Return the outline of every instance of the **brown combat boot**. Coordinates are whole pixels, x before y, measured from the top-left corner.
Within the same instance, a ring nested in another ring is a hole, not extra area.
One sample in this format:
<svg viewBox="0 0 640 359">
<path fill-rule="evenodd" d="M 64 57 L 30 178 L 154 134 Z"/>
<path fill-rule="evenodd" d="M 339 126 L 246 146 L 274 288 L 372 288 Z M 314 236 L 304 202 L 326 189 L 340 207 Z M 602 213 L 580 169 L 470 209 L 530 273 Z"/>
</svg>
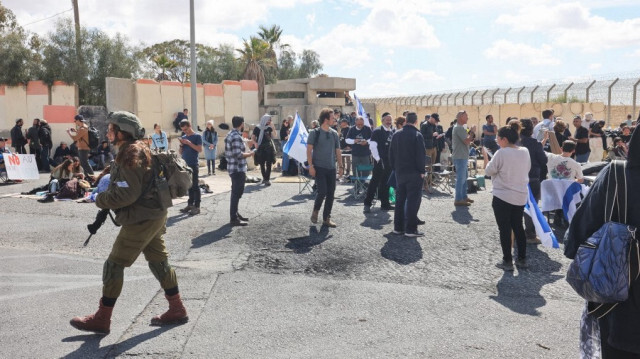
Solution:
<svg viewBox="0 0 640 359">
<path fill-rule="evenodd" d="M 319 212 L 318 210 L 314 210 L 313 209 L 312 214 L 310 219 L 312 223 L 316 224 L 318 222 L 318 218 Z"/>
<path fill-rule="evenodd" d="M 70 324 L 75 328 L 80 330 L 106 334 L 110 333 L 111 316 L 112 316 L 113 307 L 107 307 L 102 304 L 102 300 L 100 300 L 99 308 L 97 313 L 82 317 L 75 317 L 70 320 Z"/>
<path fill-rule="evenodd" d="M 172 296 L 165 296 L 169 303 L 169 307 L 168 311 L 158 316 L 153 317 L 150 324 L 158 326 L 174 324 L 182 324 L 188 322 L 188 316 L 185 308 L 183 304 L 179 293 Z"/>
</svg>

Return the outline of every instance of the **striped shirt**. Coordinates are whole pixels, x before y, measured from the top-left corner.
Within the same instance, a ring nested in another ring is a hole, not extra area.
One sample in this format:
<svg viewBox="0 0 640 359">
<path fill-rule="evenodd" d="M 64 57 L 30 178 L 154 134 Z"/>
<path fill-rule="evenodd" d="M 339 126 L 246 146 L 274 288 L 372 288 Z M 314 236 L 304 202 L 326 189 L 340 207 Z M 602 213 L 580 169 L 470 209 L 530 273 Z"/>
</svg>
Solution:
<svg viewBox="0 0 640 359">
<path fill-rule="evenodd" d="M 247 172 L 247 163 L 245 158 L 243 154 L 245 149 L 245 145 L 242 137 L 240 133 L 237 129 L 234 129 L 230 132 L 229 132 L 225 139 L 225 155 L 227 162 L 227 173 L 232 174 L 238 172 Z"/>
</svg>

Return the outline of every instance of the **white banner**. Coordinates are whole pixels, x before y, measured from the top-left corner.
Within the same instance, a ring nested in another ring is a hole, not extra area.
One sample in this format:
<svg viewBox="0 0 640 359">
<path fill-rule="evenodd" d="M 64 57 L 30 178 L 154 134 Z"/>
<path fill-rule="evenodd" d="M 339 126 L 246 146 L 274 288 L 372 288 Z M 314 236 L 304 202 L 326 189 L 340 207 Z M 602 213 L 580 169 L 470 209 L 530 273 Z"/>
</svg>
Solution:
<svg viewBox="0 0 640 359">
<path fill-rule="evenodd" d="M 36 162 L 35 155 L 28 154 L 3 153 L 4 162 L 9 180 L 39 179 L 39 173 Z"/>
</svg>

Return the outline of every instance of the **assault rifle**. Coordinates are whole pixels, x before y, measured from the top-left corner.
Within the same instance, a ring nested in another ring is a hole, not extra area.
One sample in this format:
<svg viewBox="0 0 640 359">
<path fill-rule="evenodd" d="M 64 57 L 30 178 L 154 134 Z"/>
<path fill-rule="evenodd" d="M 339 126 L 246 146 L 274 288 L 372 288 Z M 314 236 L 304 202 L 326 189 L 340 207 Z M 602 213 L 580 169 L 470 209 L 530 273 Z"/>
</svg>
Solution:
<svg viewBox="0 0 640 359">
<path fill-rule="evenodd" d="M 98 213 L 94 222 L 87 225 L 88 231 L 89 229 L 90 234 L 82 246 L 87 246 L 89 242 L 92 235 L 96 234 L 97 232 L 104 223 L 108 216 L 116 226 L 120 226 L 115 220 L 111 213 L 110 209 L 101 209 Z"/>
</svg>

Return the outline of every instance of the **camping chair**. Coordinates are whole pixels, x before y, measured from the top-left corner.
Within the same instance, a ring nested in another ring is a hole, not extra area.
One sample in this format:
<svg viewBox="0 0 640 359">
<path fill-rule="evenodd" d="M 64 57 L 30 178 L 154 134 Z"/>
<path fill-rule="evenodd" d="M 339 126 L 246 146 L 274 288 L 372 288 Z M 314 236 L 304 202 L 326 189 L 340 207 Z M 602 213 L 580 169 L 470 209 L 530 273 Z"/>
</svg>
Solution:
<svg viewBox="0 0 640 359">
<path fill-rule="evenodd" d="M 452 193 L 455 186 L 455 174 L 451 166 L 447 166 L 446 169 L 439 171 L 431 171 L 432 181 L 432 187 L 436 189 L 441 192 L 446 192 L 450 194 Z M 439 166 L 439 168 L 445 167 L 435 163 L 432 167 L 435 166 Z"/>
<path fill-rule="evenodd" d="M 313 178 L 309 175 L 309 167 L 300 162 L 296 161 L 298 166 L 298 172 L 299 194 L 303 194 L 306 190 L 310 194 L 314 194 L 315 190 L 314 192 L 311 182 L 312 183 Z M 290 161 L 290 165 L 292 164 Z"/>
<path fill-rule="evenodd" d="M 432 193 L 432 188 L 434 187 L 433 178 L 433 173 L 434 169 L 431 156 L 425 155 L 425 173 L 423 187 L 428 193 Z"/>
<path fill-rule="evenodd" d="M 371 180 L 371 174 L 363 177 L 363 173 L 369 172 L 370 174 L 373 170 L 373 165 L 358 165 L 354 170 L 354 175 L 350 177 L 353 184 L 353 194 L 354 198 L 359 199 L 363 198 L 366 194 L 367 189 L 368 185 L 367 182 Z"/>
</svg>

